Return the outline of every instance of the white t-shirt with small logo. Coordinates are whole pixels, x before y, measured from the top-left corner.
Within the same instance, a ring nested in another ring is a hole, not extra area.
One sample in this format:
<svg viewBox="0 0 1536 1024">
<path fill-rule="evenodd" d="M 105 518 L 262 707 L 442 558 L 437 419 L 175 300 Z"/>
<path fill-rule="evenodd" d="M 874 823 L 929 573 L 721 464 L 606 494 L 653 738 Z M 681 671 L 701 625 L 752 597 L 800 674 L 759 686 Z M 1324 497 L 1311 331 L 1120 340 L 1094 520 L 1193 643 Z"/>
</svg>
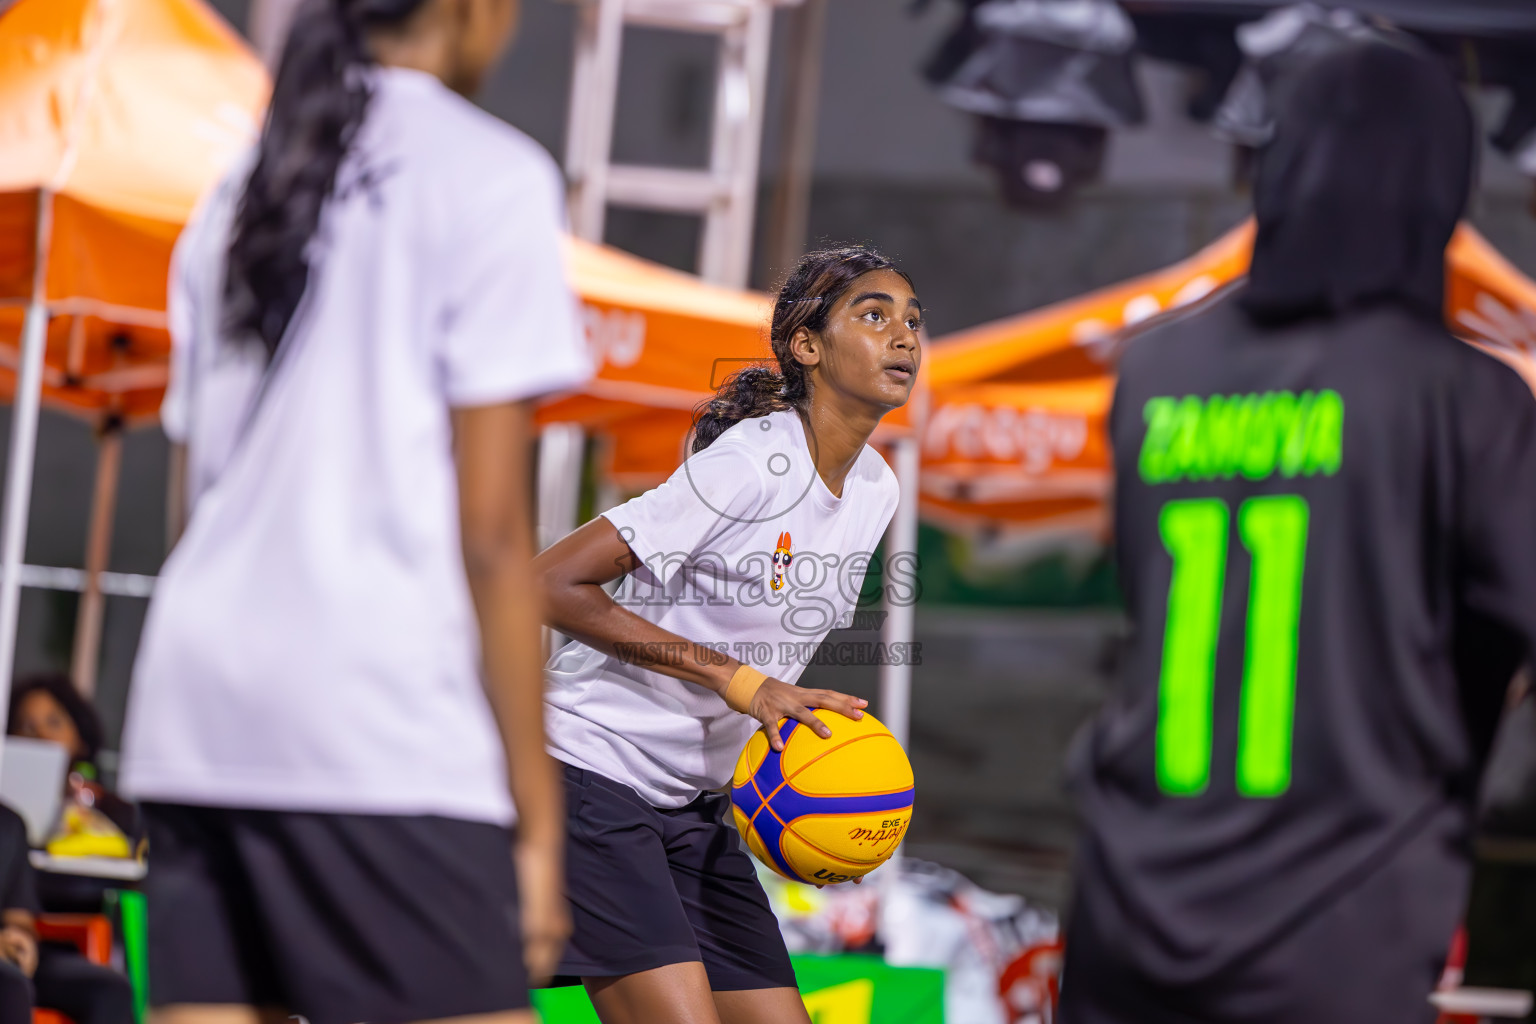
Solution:
<svg viewBox="0 0 1536 1024">
<path fill-rule="evenodd" d="M 179 241 L 169 294 L 174 368 L 161 416 L 168 435 L 188 446 L 191 519 L 158 580 L 135 667 L 125 734 L 122 788 L 133 798 L 206 805 L 357 813 L 430 814 L 502 823 L 513 821 L 502 746 L 482 687 L 478 629 L 463 567 L 450 410 L 518 400 L 579 385 L 592 373 L 560 255 L 562 183 L 553 161 L 538 145 L 419 71 L 379 70 L 372 104 L 324 214 L 307 294 L 271 372 L 260 352 L 228 344 L 221 332 L 224 256 L 245 173 L 236 172 L 213 194 Z"/>
<path fill-rule="evenodd" d="M 604 514 L 643 564 L 623 580 L 614 599 L 647 620 L 689 641 L 705 643 L 784 682 L 795 683 L 831 628 L 850 624 L 867 571 L 899 498 L 897 478 L 874 448 L 864 447 L 844 483 L 842 497 L 834 496 L 816 471 L 810 446 L 815 440 L 793 410 L 735 423 L 703 451 L 691 456 L 664 484 Z M 728 708 L 719 694 L 632 663 L 635 652 L 609 656 L 576 642 L 556 652 L 547 669 L 546 718 L 550 751 L 556 758 L 628 785 L 656 807 L 678 807 L 730 781 L 736 758 L 759 723 Z M 851 653 L 858 656 L 891 656 L 872 642 Z"/>
</svg>

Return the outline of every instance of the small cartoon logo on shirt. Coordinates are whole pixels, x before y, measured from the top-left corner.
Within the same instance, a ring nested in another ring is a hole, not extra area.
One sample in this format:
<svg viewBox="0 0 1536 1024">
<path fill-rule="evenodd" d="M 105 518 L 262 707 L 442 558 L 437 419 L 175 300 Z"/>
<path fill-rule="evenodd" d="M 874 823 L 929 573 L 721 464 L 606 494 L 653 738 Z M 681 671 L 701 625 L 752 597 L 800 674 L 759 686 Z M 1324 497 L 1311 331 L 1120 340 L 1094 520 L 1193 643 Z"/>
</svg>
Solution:
<svg viewBox="0 0 1536 1024">
<path fill-rule="evenodd" d="M 784 589 L 785 583 L 785 573 L 792 560 L 791 539 L 789 532 L 782 532 L 778 539 L 777 546 L 772 556 L 772 576 L 770 584 L 772 590 L 777 591 Z"/>
</svg>

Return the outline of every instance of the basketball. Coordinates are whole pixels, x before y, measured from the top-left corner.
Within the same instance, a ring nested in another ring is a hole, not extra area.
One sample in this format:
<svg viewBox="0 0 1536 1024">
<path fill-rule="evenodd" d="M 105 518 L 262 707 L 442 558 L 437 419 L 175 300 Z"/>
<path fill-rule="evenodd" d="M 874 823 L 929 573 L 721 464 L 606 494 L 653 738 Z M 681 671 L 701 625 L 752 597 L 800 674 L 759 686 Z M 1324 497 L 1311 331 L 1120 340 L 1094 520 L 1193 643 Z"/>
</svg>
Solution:
<svg viewBox="0 0 1536 1024">
<path fill-rule="evenodd" d="M 814 711 L 831 730 L 831 738 L 823 739 L 802 723 L 787 718 L 779 722 L 783 753 L 773 753 L 763 732 L 755 733 L 738 759 L 732 783 L 733 816 L 737 827 L 753 854 L 771 869 L 789 879 L 816 885 L 841 883 L 862 876 L 884 863 L 896 850 L 909 824 L 914 800 L 914 774 L 904 750 L 888 729 L 868 712 L 856 721 L 830 711 Z"/>
</svg>

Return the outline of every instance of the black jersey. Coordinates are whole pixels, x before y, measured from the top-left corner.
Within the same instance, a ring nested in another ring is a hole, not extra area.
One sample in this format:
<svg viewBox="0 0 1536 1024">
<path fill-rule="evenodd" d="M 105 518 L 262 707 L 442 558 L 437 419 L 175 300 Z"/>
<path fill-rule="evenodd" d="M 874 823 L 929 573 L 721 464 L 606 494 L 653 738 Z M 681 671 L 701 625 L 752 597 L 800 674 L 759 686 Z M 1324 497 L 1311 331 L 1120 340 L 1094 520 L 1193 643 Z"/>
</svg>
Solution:
<svg viewBox="0 0 1536 1024">
<path fill-rule="evenodd" d="M 1323 58 L 1277 88 L 1276 137 L 1261 155 L 1254 196 L 1259 229 L 1248 283 L 1128 343 L 1110 421 L 1116 478 L 1114 519 L 1120 576 L 1132 627 L 1120 688 L 1094 725 L 1073 768 L 1087 825 L 1076 906 L 1105 961 L 1198 1018 L 1324 1022 L 1365 1018 L 1304 1000 L 1263 1013 L 1214 1012 L 1233 992 L 1357 984 L 1353 1005 L 1391 991 L 1428 1015 L 1425 1000 L 1465 896 L 1473 792 L 1512 671 L 1536 643 L 1536 399 L 1522 377 L 1498 358 L 1449 336 L 1441 322 L 1445 246 L 1464 205 L 1471 173 L 1472 119 L 1451 76 L 1404 45 L 1365 45 Z M 1378 943 L 1340 942 L 1336 977 L 1274 981 L 1276 963 L 1301 963 L 1291 936 L 1316 944 L 1363 933 L 1361 918 L 1380 923 Z"/>
<path fill-rule="evenodd" d="M 1132 925 L 1125 948 L 1150 974 L 1173 983 L 1203 979 L 1245 959 L 1348 890 L 1427 826 L 1468 828 L 1472 793 L 1497 709 L 1520 653 L 1536 636 L 1536 401 L 1523 379 L 1505 364 L 1394 306 L 1260 330 L 1229 296 L 1207 310 L 1147 333 L 1127 351 L 1110 423 L 1117 478 L 1115 521 L 1120 575 L 1133 629 L 1123 667 L 1123 688 L 1096 724 L 1079 777 L 1100 879 Z M 1456 874 L 1424 878 L 1425 885 L 1464 884 Z"/>
</svg>

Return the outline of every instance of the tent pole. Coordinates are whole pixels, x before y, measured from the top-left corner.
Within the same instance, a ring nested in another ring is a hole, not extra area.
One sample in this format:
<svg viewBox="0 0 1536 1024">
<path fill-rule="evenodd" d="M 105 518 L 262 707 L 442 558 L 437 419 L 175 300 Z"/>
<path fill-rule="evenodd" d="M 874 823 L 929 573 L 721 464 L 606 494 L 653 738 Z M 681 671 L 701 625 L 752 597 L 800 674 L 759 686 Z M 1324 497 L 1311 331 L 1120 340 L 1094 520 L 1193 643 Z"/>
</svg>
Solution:
<svg viewBox="0 0 1536 1024">
<path fill-rule="evenodd" d="M 582 477 L 585 435 L 582 427 L 576 424 L 556 423 L 544 427 L 539 434 L 537 477 L 537 547 L 541 551 L 559 540 L 578 527 L 579 505 Z M 546 627 L 543 631 L 546 657 L 565 643 L 565 638 Z"/>
<path fill-rule="evenodd" d="M 83 696 L 91 699 L 95 693 L 103 624 L 105 598 L 100 586 L 101 576 L 109 561 L 116 508 L 123 433 L 121 421 L 114 414 L 103 425 L 98 445 L 98 459 L 91 516 L 86 548 L 86 585 L 80 601 L 74 640 L 72 675 L 76 687 Z"/>
<path fill-rule="evenodd" d="M 46 303 L 46 284 L 52 216 L 52 192 L 41 188 L 38 195 L 32 300 L 28 306 L 23 330 L 21 358 L 12 406 L 9 452 L 6 469 L 3 514 L 0 518 L 0 737 L 4 734 L 13 674 L 20 600 L 20 572 L 25 552 L 49 312 Z"/>
<path fill-rule="evenodd" d="M 552 424 L 540 430 L 538 460 L 538 543 L 540 551 L 556 542 L 576 528 L 584 454 L 584 430 L 577 424 Z"/>
<path fill-rule="evenodd" d="M 910 646 L 898 648 L 894 644 L 912 645 L 915 633 L 915 586 L 897 587 L 891 584 L 892 565 L 900 558 L 906 571 L 915 575 L 916 563 L 919 448 L 916 438 L 900 438 L 893 443 L 894 465 L 900 489 L 899 501 L 885 537 L 885 602 L 887 613 L 882 630 L 886 651 L 911 650 Z M 880 667 L 879 717 L 905 748 L 909 740 L 911 664 L 894 664 L 895 658 L 888 658 Z"/>
<path fill-rule="evenodd" d="M 883 572 L 886 617 L 882 626 L 882 643 L 887 654 L 897 650 L 913 652 L 915 631 L 916 570 L 919 446 L 916 437 L 903 437 L 892 443 L 892 455 L 900 492 L 898 503 L 885 537 L 885 563 Z M 905 657 L 900 665 L 890 656 L 879 667 L 880 688 L 877 709 L 878 716 L 905 749 L 909 743 L 912 668 Z M 899 845 L 883 873 L 881 893 L 886 893 L 897 883 L 904 851 Z M 908 586 L 898 587 L 892 584 L 892 568 L 898 557 L 912 580 Z"/>
</svg>

